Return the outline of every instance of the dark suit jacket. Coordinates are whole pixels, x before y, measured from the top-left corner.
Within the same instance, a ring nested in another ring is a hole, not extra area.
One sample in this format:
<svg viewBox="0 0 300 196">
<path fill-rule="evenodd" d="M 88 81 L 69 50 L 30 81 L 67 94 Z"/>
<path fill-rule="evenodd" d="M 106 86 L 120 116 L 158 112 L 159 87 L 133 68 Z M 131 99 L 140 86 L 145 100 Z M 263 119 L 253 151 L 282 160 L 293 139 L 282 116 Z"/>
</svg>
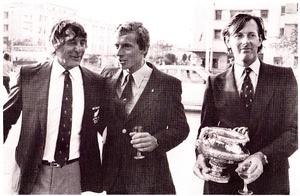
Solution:
<svg viewBox="0 0 300 196">
<path fill-rule="evenodd" d="M 42 161 L 46 137 L 48 95 L 49 89 L 50 76 L 52 65 L 51 61 L 31 66 L 23 66 L 20 71 L 17 85 L 13 87 L 8 101 L 4 106 L 4 138 L 6 138 L 11 127 L 17 120 L 22 110 L 22 121 L 20 137 L 16 150 L 16 161 L 19 166 L 21 171 L 20 186 L 19 194 L 30 194 L 37 177 Z M 97 132 L 100 128 L 100 122 L 104 119 L 102 111 L 103 104 L 103 92 L 100 90 L 103 89 L 104 81 L 97 75 L 85 68 L 80 67 L 83 79 L 84 93 L 84 113 L 82 123 L 82 128 L 80 134 L 80 158 L 81 180 L 82 191 L 102 192 L 101 165 L 100 156 L 97 138 Z M 95 116 L 99 105 L 99 114 Z"/>
<path fill-rule="evenodd" d="M 132 194 L 175 194 L 175 190 L 169 168 L 166 152 L 178 145 L 186 138 L 189 132 L 189 128 L 186 119 L 183 106 L 181 102 L 181 84 L 179 80 L 174 78 L 159 71 L 151 64 L 147 63 L 153 70 L 149 80 L 141 96 L 130 114 L 126 119 L 122 119 L 115 109 L 115 105 L 118 100 L 116 89 L 117 82 L 120 74 L 120 70 L 112 70 L 105 74 L 108 78 L 109 93 L 113 98 L 110 106 L 111 116 L 107 131 L 107 137 L 103 149 L 104 190 L 110 191 L 118 176 L 122 176 L 126 178 L 125 187 L 127 193 Z M 159 146 L 153 151 L 149 153 L 143 153 L 146 159 L 136 160 L 133 158 L 136 154 L 137 150 L 133 148 L 130 142 L 131 138 L 129 135 L 135 125 L 142 125 L 145 132 L 148 132 L 157 139 Z M 128 131 L 125 133 L 121 132 L 124 128 Z"/>
<path fill-rule="evenodd" d="M 206 126 L 217 126 L 233 128 L 239 126 L 245 126 L 249 128 L 249 133 L 250 141 L 246 146 L 250 151 L 251 154 L 260 151 L 267 156 L 269 163 L 265 165 L 263 174 L 254 182 L 249 184 L 249 188 L 254 191 L 254 194 L 284 194 L 289 193 L 288 158 L 298 147 L 297 124 L 297 84 L 292 69 L 288 68 L 277 67 L 261 63 L 258 79 L 258 83 L 256 89 L 250 117 L 248 117 L 241 103 L 239 94 L 237 90 L 232 67 L 225 72 L 213 77 L 209 77 L 208 86 L 205 95 L 201 119 L 201 125 L 199 131 Z M 213 194 L 217 193 L 224 194 L 238 194 L 237 189 L 242 187 L 242 181 L 233 171 L 231 181 L 227 184 L 221 184 L 210 182 L 205 182 L 205 193 Z"/>
</svg>

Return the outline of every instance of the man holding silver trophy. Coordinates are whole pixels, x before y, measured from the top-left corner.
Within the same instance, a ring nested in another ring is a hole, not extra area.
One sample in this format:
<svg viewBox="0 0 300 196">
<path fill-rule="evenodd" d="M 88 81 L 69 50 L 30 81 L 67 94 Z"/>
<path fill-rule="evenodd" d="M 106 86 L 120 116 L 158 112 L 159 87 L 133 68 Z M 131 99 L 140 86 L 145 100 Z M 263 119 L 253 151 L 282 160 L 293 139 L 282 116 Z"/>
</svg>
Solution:
<svg viewBox="0 0 300 196">
<path fill-rule="evenodd" d="M 229 52 L 234 58 L 233 65 L 223 73 L 209 77 L 201 115 L 201 125 L 199 129 L 196 153 L 197 159 L 193 172 L 199 177 L 205 180 L 204 189 L 204 194 L 289 194 L 288 158 L 297 150 L 298 146 L 297 120 L 298 116 L 297 82 L 291 68 L 276 67 L 264 63 L 258 58 L 258 54 L 262 48 L 262 43 L 266 38 L 262 19 L 248 14 L 238 14 L 231 19 L 223 31 L 224 40 Z M 236 142 L 242 139 L 248 142 Z M 227 164 L 224 168 L 223 161 Z M 226 174 L 230 174 L 230 179 Z"/>
</svg>

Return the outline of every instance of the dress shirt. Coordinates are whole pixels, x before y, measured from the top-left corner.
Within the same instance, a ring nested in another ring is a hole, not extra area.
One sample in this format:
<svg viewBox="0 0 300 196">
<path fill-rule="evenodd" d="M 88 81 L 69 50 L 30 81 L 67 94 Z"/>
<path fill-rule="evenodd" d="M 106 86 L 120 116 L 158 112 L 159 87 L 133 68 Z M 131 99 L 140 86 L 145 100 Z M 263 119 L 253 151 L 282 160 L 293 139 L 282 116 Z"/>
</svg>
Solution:
<svg viewBox="0 0 300 196">
<path fill-rule="evenodd" d="M 235 64 L 234 67 L 234 74 L 237 87 L 239 94 L 241 93 L 241 90 L 244 79 L 246 75 L 245 71 L 244 73 L 245 68 L 244 66 L 237 64 Z M 249 77 L 250 75 L 251 82 L 253 86 L 254 94 L 255 92 L 258 80 L 259 70 L 260 66 L 260 62 L 258 58 L 248 67 L 250 67 L 252 71 L 251 70 Z"/>
<path fill-rule="evenodd" d="M 129 113 L 131 112 L 141 95 L 147 84 L 151 75 L 152 71 L 152 70 L 145 62 L 141 68 L 132 74 L 134 81 L 132 85 L 133 98 L 126 104 L 126 111 L 129 111 Z M 122 70 L 123 74 L 122 73 L 121 84 L 117 89 L 117 93 L 119 97 L 120 97 L 126 85 L 125 79 L 128 74 L 129 74 L 128 70 Z"/>
<path fill-rule="evenodd" d="M 62 101 L 64 82 L 64 77 L 65 77 L 63 73 L 65 70 L 62 65 L 59 64 L 56 58 L 54 58 L 50 79 L 49 94 L 48 99 L 47 122 L 47 130 L 45 147 L 43 159 L 49 161 L 54 161 L 54 157 L 59 128 L 60 115 L 61 111 Z M 69 160 L 79 158 L 80 134 L 84 109 L 84 94 L 83 81 L 81 71 L 78 66 L 69 70 L 72 83 L 73 100 L 72 107 L 72 125 L 70 143 L 70 147 Z"/>
</svg>

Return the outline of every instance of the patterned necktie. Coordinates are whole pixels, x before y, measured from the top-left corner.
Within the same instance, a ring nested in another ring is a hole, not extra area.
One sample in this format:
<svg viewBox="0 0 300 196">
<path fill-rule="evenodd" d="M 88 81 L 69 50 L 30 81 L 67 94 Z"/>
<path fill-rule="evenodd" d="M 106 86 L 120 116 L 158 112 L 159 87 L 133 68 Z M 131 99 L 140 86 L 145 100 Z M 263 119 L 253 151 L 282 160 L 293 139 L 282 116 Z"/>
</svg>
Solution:
<svg viewBox="0 0 300 196">
<path fill-rule="evenodd" d="M 241 98 L 242 102 L 246 109 L 248 113 L 250 113 L 253 100 L 254 90 L 253 91 L 253 86 L 251 82 L 250 74 L 252 70 L 250 70 L 252 69 L 248 67 L 246 68 L 245 69 L 245 74 L 246 74 L 242 85 L 241 92 Z"/>
<path fill-rule="evenodd" d="M 69 74 L 70 74 L 68 70 L 66 70 L 62 73 L 65 75 L 64 82 L 64 88 L 63 92 L 62 103 L 60 119 L 59 130 L 56 144 L 56 148 L 54 158 L 57 163 L 62 167 L 68 160 L 69 156 L 70 140 L 72 124 L 72 83 Z"/>
</svg>

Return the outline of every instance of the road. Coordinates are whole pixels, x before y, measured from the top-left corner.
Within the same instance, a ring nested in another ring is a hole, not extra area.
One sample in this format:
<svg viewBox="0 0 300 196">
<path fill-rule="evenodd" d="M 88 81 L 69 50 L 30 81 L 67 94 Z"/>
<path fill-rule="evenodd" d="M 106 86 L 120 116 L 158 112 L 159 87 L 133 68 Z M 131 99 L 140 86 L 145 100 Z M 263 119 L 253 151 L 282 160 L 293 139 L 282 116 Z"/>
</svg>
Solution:
<svg viewBox="0 0 300 196">
<path fill-rule="evenodd" d="M 182 195 L 198 195 L 202 194 L 203 186 L 203 181 L 195 176 L 193 173 L 193 167 L 196 159 L 195 156 L 195 143 L 200 122 L 200 112 L 186 112 L 188 123 L 190 128 L 190 132 L 186 140 L 184 141 L 178 146 L 167 153 L 170 167 L 177 194 Z"/>
</svg>

